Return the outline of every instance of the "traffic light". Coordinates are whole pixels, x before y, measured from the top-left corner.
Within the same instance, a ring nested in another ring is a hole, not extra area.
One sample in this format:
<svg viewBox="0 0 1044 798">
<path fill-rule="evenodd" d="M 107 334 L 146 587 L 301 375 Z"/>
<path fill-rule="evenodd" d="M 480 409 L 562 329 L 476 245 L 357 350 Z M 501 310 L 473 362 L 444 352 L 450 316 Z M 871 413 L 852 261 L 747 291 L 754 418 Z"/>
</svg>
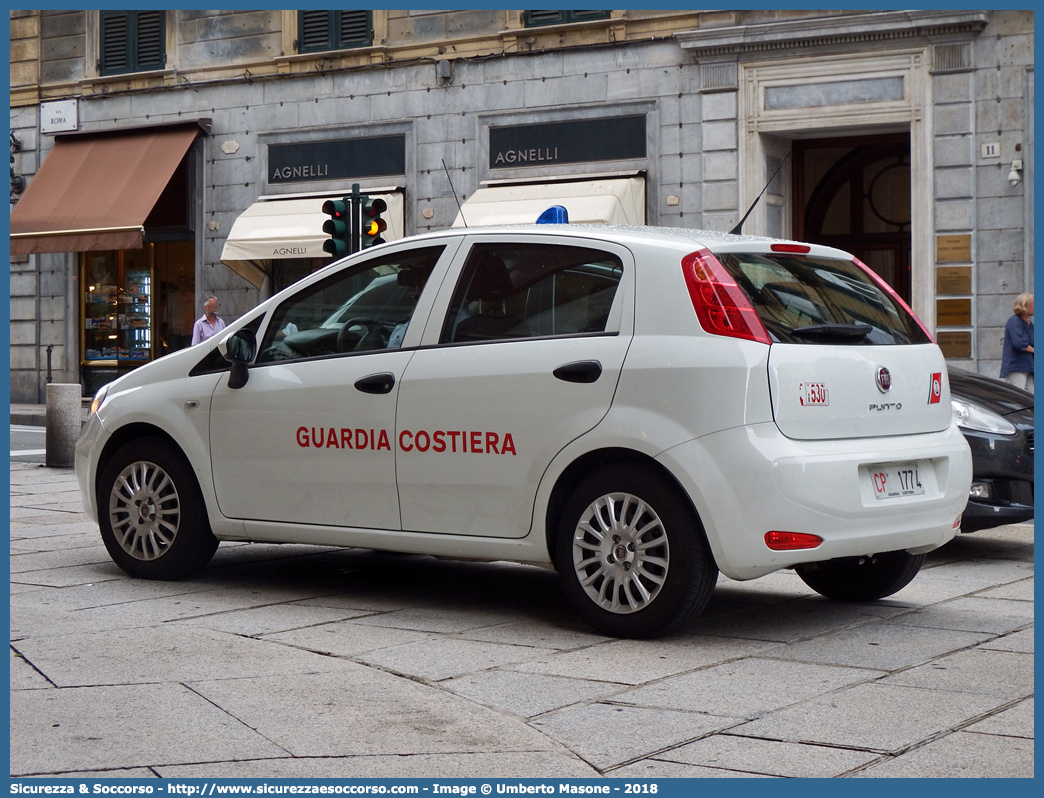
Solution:
<svg viewBox="0 0 1044 798">
<path fill-rule="evenodd" d="M 385 239 L 381 236 L 387 229 L 387 221 L 380 216 L 387 210 L 387 204 L 383 199 L 363 197 L 362 201 L 361 248 L 363 249 L 385 243 Z"/>
<path fill-rule="evenodd" d="M 323 243 L 323 250 L 338 258 L 349 254 L 351 237 L 350 228 L 350 217 L 351 203 L 348 197 L 341 200 L 325 200 L 321 211 L 331 217 L 323 225 L 323 232 L 328 234 L 332 237 Z"/>
</svg>

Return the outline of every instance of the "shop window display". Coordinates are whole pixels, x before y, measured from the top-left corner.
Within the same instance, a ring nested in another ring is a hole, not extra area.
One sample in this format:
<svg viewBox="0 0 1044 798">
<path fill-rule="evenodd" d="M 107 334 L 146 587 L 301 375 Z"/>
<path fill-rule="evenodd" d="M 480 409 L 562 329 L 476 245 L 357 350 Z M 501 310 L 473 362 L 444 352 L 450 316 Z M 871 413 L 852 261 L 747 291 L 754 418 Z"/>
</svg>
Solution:
<svg viewBox="0 0 1044 798">
<path fill-rule="evenodd" d="M 100 363 L 115 365 L 121 362 L 144 362 L 152 359 L 152 292 L 153 286 L 151 256 L 149 249 L 115 252 L 86 252 L 87 262 L 84 301 L 84 344 L 83 359 L 85 364 Z"/>
<path fill-rule="evenodd" d="M 82 314 L 81 358 L 85 388 L 92 390 L 135 367 L 189 344 L 183 329 L 186 325 L 190 334 L 195 311 L 195 300 L 192 282 L 193 266 L 193 246 L 189 241 L 150 244 L 140 250 L 94 251 L 81 253 L 82 283 Z"/>
</svg>

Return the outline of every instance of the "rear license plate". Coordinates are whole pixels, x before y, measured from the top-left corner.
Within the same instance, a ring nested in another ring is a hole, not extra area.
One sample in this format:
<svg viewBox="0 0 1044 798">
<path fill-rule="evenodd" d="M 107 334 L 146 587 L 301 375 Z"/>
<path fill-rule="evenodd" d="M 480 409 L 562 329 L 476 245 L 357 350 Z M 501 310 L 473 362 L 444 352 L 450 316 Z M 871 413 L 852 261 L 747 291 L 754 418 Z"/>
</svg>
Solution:
<svg viewBox="0 0 1044 798">
<path fill-rule="evenodd" d="M 874 466 L 867 469 L 874 495 L 878 499 L 899 498 L 919 495 L 923 495 L 925 491 L 920 478 L 918 463 L 899 463 L 880 466 Z"/>
</svg>

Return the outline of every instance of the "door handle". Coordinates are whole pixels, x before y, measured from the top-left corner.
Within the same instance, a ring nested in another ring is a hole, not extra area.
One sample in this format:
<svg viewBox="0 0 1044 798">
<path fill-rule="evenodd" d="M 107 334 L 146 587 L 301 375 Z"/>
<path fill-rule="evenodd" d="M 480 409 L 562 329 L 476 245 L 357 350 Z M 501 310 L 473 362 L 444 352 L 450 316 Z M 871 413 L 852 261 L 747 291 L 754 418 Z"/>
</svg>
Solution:
<svg viewBox="0 0 1044 798">
<path fill-rule="evenodd" d="M 361 392 L 373 394 L 387 394 L 391 391 L 395 383 L 394 375 L 390 373 L 380 373 L 367 376 L 360 379 L 354 383 L 354 387 Z"/>
<path fill-rule="evenodd" d="M 599 378 L 602 372 L 602 367 L 599 361 L 580 361 L 561 365 L 553 371 L 553 375 L 560 380 L 576 383 L 593 383 Z"/>
</svg>

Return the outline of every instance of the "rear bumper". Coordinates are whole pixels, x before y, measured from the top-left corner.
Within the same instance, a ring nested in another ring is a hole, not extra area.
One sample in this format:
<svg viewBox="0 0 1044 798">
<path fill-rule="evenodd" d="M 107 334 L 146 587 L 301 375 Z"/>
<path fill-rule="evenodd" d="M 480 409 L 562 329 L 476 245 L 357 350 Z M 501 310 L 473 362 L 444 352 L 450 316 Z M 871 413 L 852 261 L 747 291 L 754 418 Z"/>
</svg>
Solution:
<svg viewBox="0 0 1044 798">
<path fill-rule="evenodd" d="M 900 550 L 928 551 L 947 543 L 956 533 L 954 523 L 966 505 L 972 471 L 969 447 L 954 423 L 941 433 L 825 441 L 802 441 L 785 438 L 773 423 L 731 429 L 689 442 L 662 453 L 658 459 L 679 478 L 698 510 L 719 569 L 733 579 L 751 579 L 798 563 Z M 866 469 L 873 464 L 918 463 L 925 491 L 922 495 L 884 499 L 876 498 Z M 764 542 L 766 531 L 811 532 L 824 540 L 816 549 L 773 552 Z"/>
</svg>

